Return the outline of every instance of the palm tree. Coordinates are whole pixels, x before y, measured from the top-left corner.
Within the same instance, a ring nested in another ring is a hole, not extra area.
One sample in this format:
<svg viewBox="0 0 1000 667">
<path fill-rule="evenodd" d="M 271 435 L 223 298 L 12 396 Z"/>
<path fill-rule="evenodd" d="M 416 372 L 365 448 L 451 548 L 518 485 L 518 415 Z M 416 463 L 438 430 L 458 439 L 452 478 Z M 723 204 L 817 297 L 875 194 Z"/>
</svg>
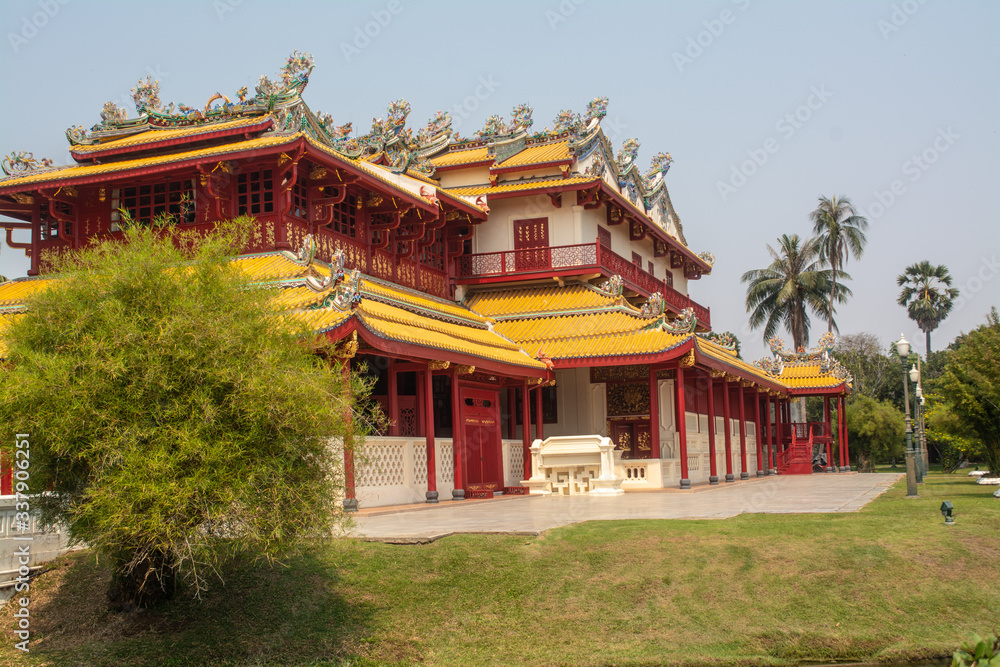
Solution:
<svg viewBox="0 0 1000 667">
<path fill-rule="evenodd" d="M 820 246 L 820 260 L 829 263 L 832 271 L 829 304 L 828 331 L 833 331 L 834 297 L 837 287 L 838 269 L 842 268 L 850 257 L 861 258 L 867 240 L 864 232 L 869 224 L 866 218 L 857 214 L 849 198 L 842 196 L 830 199 L 822 195 L 819 199 L 819 205 L 810 215 Z"/>
<path fill-rule="evenodd" d="M 931 351 L 931 333 L 947 316 L 953 306 L 953 302 L 958 296 L 960 290 L 951 287 L 952 278 L 946 266 L 942 265 L 934 266 L 925 260 L 905 268 L 905 272 L 897 277 L 897 285 L 903 287 L 898 298 L 898 304 L 907 308 L 908 316 L 917 323 L 919 328 L 925 332 L 925 349 L 928 355 Z"/>
<path fill-rule="evenodd" d="M 747 271 L 740 281 L 747 283 L 746 308 L 750 314 L 750 325 L 753 330 L 764 325 L 763 337 L 765 341 L 774 336 L 781 324 L 792 335 L 794 349 L 808 345 L 810 322 L 808 311 L 827 319 L 832 329 L 836 330 L 837 326 L 833 319 L 832 302 L 844 302 L 852 292 L 842 284 L 833 284 L 831 270 L 824 269 L 820 258 L 820 240 L 814 238 L 803 242 L 797 234 L 780 236 L 777 250 L 767 245 L 772 262 L 767 268 Z M 850 275 L 840 272 L 842 277 L 849 279 Z"/>
</svg>

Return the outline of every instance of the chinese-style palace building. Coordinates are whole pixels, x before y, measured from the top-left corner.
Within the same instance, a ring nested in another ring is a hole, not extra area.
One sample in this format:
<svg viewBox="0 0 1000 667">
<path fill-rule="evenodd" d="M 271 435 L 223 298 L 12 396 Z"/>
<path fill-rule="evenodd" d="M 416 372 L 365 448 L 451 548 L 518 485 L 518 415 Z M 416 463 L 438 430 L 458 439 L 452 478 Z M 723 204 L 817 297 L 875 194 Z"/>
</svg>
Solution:
<svg viewBox="0 0 1000 667">
<path fill-rule="evenodd" d="M 157 83 L 147 79 L 134 89 L 138 118 L 108 102 L 97 126 L 67 130 L 75 165 L 59 167 L 20 152 L 5 158 L 0 194 L 0 221 L 9 247 L 23 250 L 32 262 L 28 277 L 0 284 L 0 359 L 3 331 L 23 310 L 25 297 L 49 284 L 51 258 L 93 240 L 120 236 L 124 211 L 141 224 L 166 215 L 178 226 L 209 231 L 217 221 L 247 214 L 256 220 L 254 244 L 233 260 L 257 282 L 269 285 L 278 303 L 330 341 L 331 354 L 375 378 L 373 395 L 388 416 L 388 432 L 367 438 L 361 457 L 347 459 L 348 506 L 371 506 L 525 492 L 533 441 L 555 436 L 602 435 L 614 443 L 615 472 L 624 491 L 732 481 L 770 474 L 850 471 L 843 421 L 830 422 L 833 407 L 841 415 L 851 379 L 831 357 L 832 335 L 811 351 L 786 352 L 774 339 L 773 358 L 750 364 L 738 358 L 733 338 L 711 332 L 711 309 L 691 298 L 690 286 L 712 272 L 713 256 L 691 251 L 664 182 L 672 158 L 658 153 L 645 173 L 635 164 L 639 143 L 631 138 L 615 153 L 601 126 L 608 100 L 594 99 L 583 114 L 561 111 L 552 128 L 532 132 L 532 108 L 517 106 L 509 120 L 493 115 L 471 139 L 453 133 L 448 113 L 440 113 L 416 132 L 407 126 L 410 106 L 400 99 L 362 137 L 308 107 L 302 97 L 312 66 L 311 58 L 295 53 L 274 82 L 262 76 L 252 97 L 244 87 L 232 99 L 216 93 L 202 109 L 160 104 Z M 824 398 L 825 422 L 792 424 L 790 401 L 807 395 Z M 14 241 L 13 230 L 30 230 L 30 241 Z"/>
</svg>

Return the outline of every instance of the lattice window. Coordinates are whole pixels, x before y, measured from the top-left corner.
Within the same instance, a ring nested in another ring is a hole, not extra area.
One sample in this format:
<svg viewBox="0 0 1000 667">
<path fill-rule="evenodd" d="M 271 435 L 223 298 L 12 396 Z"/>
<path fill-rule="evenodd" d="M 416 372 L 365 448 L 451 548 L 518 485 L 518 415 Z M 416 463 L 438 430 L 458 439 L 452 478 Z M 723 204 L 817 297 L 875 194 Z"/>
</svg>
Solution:
<svg viewBox="0 0 1000 667">
<path fill-rule="evenodd" d="M 356 196 L 352 195 L 347 195 L 342 203 L 332 205 L 332 221 L 331 226 L 334 233 L 350 238 L 357 238 L 358 234 L 358 200 Z"/>
<path fill-rule="evenodd" d="M 270 213 L 274 212 L 274 186 L 272 170 L 266 169 L 240 173 L 237 180 L 238 210 L 238 215 L 254 215 Z"/>
<path fill-rule="evenodd" d="M 61 230 L 58 219 L 50 219 L 48 205 L 42 205 L 40 212 L 40 240 L 44 241 L 56 238 L 60 236 L 70 236 L 72 233 L 72 227 L 73 223 L 65 221 Z M 72 217 L 73 213 L 73 209 L 72 205 L 66 202 L 55 202 L 55 208 L 58 214 L 67 217 Z"/>
<path fill-rule="evenodd" d="M 510 475 L 513 480 L 520 480 L 524 478 L 524 464 L 522 447 L 517 445 L 512 445 L 509 449 L 509 461 Z"/>
<path fill-rule="evenodd" d="M 444 252 L 443 230 L 433 230 L 433 242 L 428 246 L 421 249 L 419 257 L 421 264 L 435 269 L 441 271 L 445 271 Z"/>
<path fill-rule="evenodd" d="M 308 203 L 307 190 L 306 185 L 296 182 L 292 189 L 292 202 L 291 215 L 302 220 L 308 220 Z"/>
<path fill-rule="evenodd" d="M 426 485 L 428 480 L 427 471 L 427 454 L 426 447 L 423 442 L 415 443 L 413 451 L 414 467 L 414 483 L 418 485 Z"/>
<path fill-rule="evenodd" d="M 598 243 L 602 246 L 609 249 L 611 248 L 611 234 L 610 230 L 602 226 L 598 225 L 598 229 L 597 234 Z"/>
<path fill-rule="evenodd" d="M 664 281 L 667 286 L 672 287 L 674 283 L 672 271 L 671 272 L 668 268 L 665 272 Z"/>
<path fill-rule="evenodd" d="M 399 410 L 399 432 L 401 436 L 408 437 L 413 437 L 417 436 L 417 420 L 416 409 L 412 407 L 401 407 Z"/>
<path fill-rule="evenodd" d="M 641 269 L 642 265 L 642 258 L 640 254 L 632 251 L 632 264 Z"/>
<path fill-rule="evenodd" d="M 358 486 L 376 487 L 381 486 L 399 486 L 404 484 L 405 477 L 404 462 L 404 451 L 402 446 L 398 444 L 378 443 L 370 443 L 365 446 L 363 454 L 364 462 L 358 473 Z"/>
<path fill-rule="evenodd" d="M 449 444 L 442 444 L 437 453 L 437 461 L 439 468 L 439 481 L 443 483 L 454 483 L 454 454 L 453 445 Z"/>
<path fill-rule="evenodd" d="M 655 277 L 655 270 L 654 263 L 651 259 L 648 262 L 648 272 L 650 275 Z"/>
<path fill-rule="evenodd" d="M 188 223 L 195 222 L 196 207 L 193 180 L 188 179 L 179 181 L 165 182 L 121 188 L 112 190 L 111 205 L 111 231 L 119 231 L 122 217 L 126 211 L 136 223 L 149 225 L 157 217 L 166 215 L 179 222 Z"/>
</svg>

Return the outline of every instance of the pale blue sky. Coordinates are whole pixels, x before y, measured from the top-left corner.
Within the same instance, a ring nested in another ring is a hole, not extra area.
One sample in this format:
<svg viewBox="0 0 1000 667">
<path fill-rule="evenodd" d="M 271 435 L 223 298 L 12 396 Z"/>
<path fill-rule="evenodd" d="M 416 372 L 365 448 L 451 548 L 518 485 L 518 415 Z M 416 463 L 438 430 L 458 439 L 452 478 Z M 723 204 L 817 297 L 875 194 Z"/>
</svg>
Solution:
<svg viewBox="0 0 1000 667">
<path fill-rule="evenodd" d="M 887 343 L 903 330 L 922 352 L 923 338 L 896 303 L 895 277 L 908 264 L 925 259 L 948 265 L 965 299 L 934 335 L 935 349 L 980 323 L 991 305 L 1000 304 L 1000 227 L 994 202 L 1000 186 L 1000 3 L 991 0 L 827 2 L 745 0 L 701 2 L 604 2 L 597 0 L 484 3 L 403 0 L 348 3 L 247 0 L 180 0 L 170 3 L 69 0 L 5 0 L 0 6 L 0 75 L 5 95 L 0 111 L 0 151 L 27 150 L 65 164 L 69 159 L 63 131 L 71 125 L 94 125 L 105 100 L 114 99 L 135 115 L 128 90 L 149 72 L 161 81 L 161 99 L 200 107 L 216 90 L 229 95 L 264 73 L 273 76 L 293 48 L 313 53 L 317 64 L 305 97 L 310 106 L 364 131 L 390 100 L 403 97 L 412 103 L 410 126 L 419 127 L 439 108 L 451 111 L 463 135 L 472 134 L 491 113 L 505 114 L 522 101 L 533 105 L 536 128 L 548 125 L 562 107 L 582 111 L 590 98 L 607 95 L 611 100 L 604 128 L 617 146 L 631 135 L 641 140 L 640 166 L 663 149 L 676 159 L 666 180 L 692 249 L 713 251 L 717 258 L 714 274 L 690 285 L 693 298 L 711 307 L 714 329 L 737 332 L 750 359 L 765 354 L 759 333 L 747 331 L 741 273 L 768 263 L 765 245 L 783 233 L 810 234 L 808 217 L 819 195 L 848 195 L 869 214 L 872 224 L 866 256 L 849 264 L 855 296 L 837 316 L 842 332 L 872 331 Z M 22 254 L 5 247 L 0 255 L 0 275 L 23 276 L 28 264 Z M 826 328 L 814 319 L 813 340 Z"/>
</svg>

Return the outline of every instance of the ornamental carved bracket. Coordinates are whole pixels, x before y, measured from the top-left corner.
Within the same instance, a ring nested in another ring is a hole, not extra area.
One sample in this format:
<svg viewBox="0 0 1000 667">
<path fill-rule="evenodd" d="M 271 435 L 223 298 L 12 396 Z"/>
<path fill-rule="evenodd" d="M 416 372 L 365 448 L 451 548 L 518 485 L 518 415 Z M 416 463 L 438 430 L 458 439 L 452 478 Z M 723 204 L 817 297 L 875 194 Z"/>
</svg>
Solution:
<svg viewBox="0 0 1000 667">
<path fill-rule="evenodd" d="M 439 371 L 448 369 L 450 365 L 450 362 L 445 360 L 430 360 L 428 363 L 428 368 L 432 371 Z"/>
<path fill-rule="evenodd" d="M 695 354 L 693 350 L 691 350 L 679 359 L 679 366 L 683 368 L 689 368 L 695 366 Z"/>
<path fill-rule="evenodd" d="M 338 359 L 344 360 L 353 358 L 357 353 L 359 346 L 357 332 L 354 331 L 346 338 L 336 343 L 331 349 L 329 353 L 331 357 Z"/>
<path fill-rule="evenodd" d="M 468 365 L 456 364 L 452 366 L 454 370 L 457 375 L 471 375 L 475 373 L 476 366 Z"/>
</svg>

